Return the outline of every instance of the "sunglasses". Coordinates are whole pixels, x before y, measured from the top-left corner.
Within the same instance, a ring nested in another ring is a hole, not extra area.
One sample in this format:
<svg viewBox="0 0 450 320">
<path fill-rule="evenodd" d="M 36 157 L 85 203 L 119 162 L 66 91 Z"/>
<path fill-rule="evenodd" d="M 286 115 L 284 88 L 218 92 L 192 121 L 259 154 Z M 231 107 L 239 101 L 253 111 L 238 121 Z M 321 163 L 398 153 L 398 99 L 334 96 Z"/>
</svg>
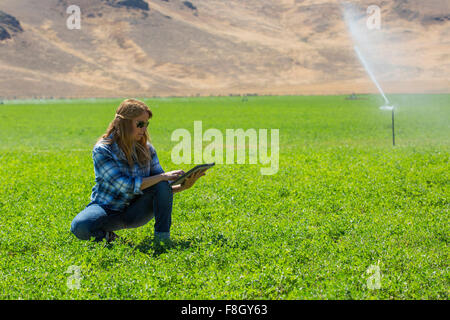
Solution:
<svg viewBox="0 0 450 320">
<path fill-rule="evenodd" d="M 136 121 L 136 124 L 137 128 L 143 128 L 143 127 L 147 128 L 149 124 L 149 121 Z"/>
</svg>

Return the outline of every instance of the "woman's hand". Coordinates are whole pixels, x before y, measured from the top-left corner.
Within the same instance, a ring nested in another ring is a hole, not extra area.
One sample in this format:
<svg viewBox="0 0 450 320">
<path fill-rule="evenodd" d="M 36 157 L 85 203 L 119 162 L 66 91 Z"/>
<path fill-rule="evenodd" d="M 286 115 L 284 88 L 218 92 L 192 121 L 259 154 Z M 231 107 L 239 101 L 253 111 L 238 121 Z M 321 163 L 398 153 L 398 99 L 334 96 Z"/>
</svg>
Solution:
<svg viewBox="0 0 450 320">
<path fill-rule="evenodd" d="M 173 180 L 177 179 L 177 178 L 185 173 L 183 170 L 173 170 L 175 171 L 171 171 L 163 173 L 160 174 L 162 181 L 166 181 Z"/>
<path fill-rule="evenodd" d="M 202 171 L 198 171 L 191 175 L 187 178 L 185 180 L 181 185 L 181 188 L 184 190 L 188 189 L 193 186 L 196 181 L 202 176 L 206 174 L 205 173 L 206 170 L 200 170 Z"/>
</svg>

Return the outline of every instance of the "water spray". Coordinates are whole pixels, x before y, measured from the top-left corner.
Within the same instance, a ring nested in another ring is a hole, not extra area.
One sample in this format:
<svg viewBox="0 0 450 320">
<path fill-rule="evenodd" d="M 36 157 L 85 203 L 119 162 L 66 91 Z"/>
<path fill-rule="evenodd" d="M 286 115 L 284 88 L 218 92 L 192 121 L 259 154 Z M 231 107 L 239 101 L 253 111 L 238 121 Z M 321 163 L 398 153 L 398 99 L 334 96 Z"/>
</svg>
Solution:
<svg viewBox="0 0 450 320">
<path fill-rule="evenodd" d="M 365 69 L 376 86 L 384 99 L 385 104 L 379 108 L 382 110 L 391 110 L 392 112 L 392 130 L 393 146 L 395 146 L 395 137 L 394 116 L 394 107 L 389 101 L 385 94 L 368 65 L 366 61 L 357 46 L 354 46 L 354 49 Z"/>
</svg>

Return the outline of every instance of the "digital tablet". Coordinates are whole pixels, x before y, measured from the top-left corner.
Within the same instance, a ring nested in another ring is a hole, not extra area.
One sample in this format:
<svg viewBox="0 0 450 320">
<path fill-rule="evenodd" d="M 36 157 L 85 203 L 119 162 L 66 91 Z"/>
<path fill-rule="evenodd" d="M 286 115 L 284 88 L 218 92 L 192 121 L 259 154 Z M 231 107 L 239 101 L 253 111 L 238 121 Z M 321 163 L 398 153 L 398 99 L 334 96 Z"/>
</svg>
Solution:
<svg viewBox="0 0 450 320">
<path fill-rule="evenodd" d="M 196 172 L 201 171 L 205 171 L 215 165 L 215 162 L 211 163 L 198 165 L 182 175 L 175 180 L 169 182 L 170 185 L 176 185 L 184 183 L 185 180 L 191 175 Z"/>
</svg>

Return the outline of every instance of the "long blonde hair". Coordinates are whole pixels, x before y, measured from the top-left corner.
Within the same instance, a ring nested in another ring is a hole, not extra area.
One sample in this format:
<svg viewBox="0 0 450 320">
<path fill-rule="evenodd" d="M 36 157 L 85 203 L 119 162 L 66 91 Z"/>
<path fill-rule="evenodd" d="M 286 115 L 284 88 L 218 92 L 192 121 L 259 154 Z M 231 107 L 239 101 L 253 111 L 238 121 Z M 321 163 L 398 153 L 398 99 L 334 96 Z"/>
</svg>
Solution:
<svg viewBox="0 0 450 320">
<path fill-rule="evenodd" d="M 117 143 L 117 144 L 124 153 L 131 169 L 134 164 L 134 160 L 137 160 L 139 164 L 143 165 L 147 163 L 151 160 L 151 155 L 147 145 L 147 141 L 151 143 L 150 137 L 146 129 L 143 137 L 136 142 L 131 135 L 134 124 L 132 120 L 146 112 L 149 114 L 149 119 L 152 118 L 152 112 L 144 102 L 134 99 L 126 99 L 117 107 L 115 118 L 110 123 L 105 133 L 98 139 L 97 143 L 102 140 L 107 144 Z M 113 134 L 112 139 L 109 139 L 110 134 Z M 133 151 L 133 146 L 135 147 Z"/>
</svg>

